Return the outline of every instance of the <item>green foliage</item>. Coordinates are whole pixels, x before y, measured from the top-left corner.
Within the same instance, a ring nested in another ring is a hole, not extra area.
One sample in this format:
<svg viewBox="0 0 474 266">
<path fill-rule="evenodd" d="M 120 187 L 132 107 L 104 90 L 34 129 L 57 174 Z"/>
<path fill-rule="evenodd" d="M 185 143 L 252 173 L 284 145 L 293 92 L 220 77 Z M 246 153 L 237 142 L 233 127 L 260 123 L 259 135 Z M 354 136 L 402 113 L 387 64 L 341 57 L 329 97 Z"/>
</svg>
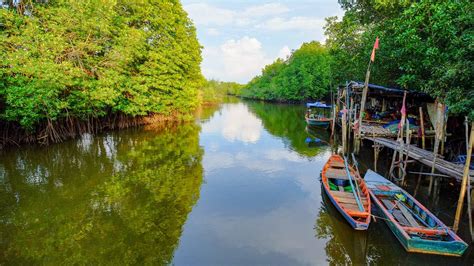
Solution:
<svg viewBox="0 0 474 266">
<path fill-rule="evenodd" d="M 330 58 L 326 48 L 317 42 L 305 43 L 286 60 L 278 59 L 273 63 L 264 68 L 261 75 L 256 77 L 247 84 L 242 91 L 241 96 L 249 98 L 278 101 L 299 101 L 307 99 L 316 99 L 326 95 L 329 88 L 330 78 Z"/>
<path fill-rule="evenodd" d="M 222 102 L 226 95 L 239 95 L 243 85 L 233 82 L 223 82 L 215 80 L 210 80 L 205 82 L 204 86 L 201 89 L 202 96 L 202 100 L 204 104 L 213 104 Z"/>
<path fill-rule="evenodd" d="M 474 121 L 474 91 L 472 85 L 472 80 L 474 68 L 473 60 L 474 26 L 474 5 L 472 1 L 465 0 L 455 1 L 438 1 L 432 0 L 410 1 L 362 1 L 340 1 L 342 5 L 347 11 L 342 20 L 338 22 L 335 17 L 327 19 L 326 31 L 328 48 L 333 60 L 332 67 L 334 82 L 340 84 L 347 80 L 363 80 L 374 41 L 377 35 L 380 39 L 380 48 L 376 54 L 376 59 L 371 70 L 371 82 L 392 86 L 396 86 L 423 91 L 446 102 L 453 114 L 468 115 Z"/>
<path fill-rule="evenodd" d="M 153 114 L 188 113 L 198 105 L 198 90 L 203 80 L 200 70 L 201 54 L 194 27 L 178 0 L 168 1 L 146 0 L 141 1 L 105 0 L 76 1 L 72 0 L 57 0 L 42 4 L 33 3 L 29 10 L 30 14 L 23 15 L 15 9 L 0 9 L 0 114 L 0 118 L 9 121 L 18 121 L 26 128 L 31 129 L 40 122 L 46 120 L 59 120 L 68 117 L 76 117 L 82 119 L 104 116 L 113 113 L 121 113 L 132 116 Z"/>
</svg>

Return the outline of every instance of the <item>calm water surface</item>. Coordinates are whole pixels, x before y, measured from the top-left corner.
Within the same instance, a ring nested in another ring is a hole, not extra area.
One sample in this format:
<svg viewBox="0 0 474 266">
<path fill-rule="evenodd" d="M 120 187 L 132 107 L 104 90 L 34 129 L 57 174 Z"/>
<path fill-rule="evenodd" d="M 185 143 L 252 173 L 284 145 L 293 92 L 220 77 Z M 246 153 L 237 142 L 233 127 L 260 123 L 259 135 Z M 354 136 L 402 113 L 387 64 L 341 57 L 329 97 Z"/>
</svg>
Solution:
<svg viewBox="0 0 474 266">
<path fill-rule="evenodd" d="M 112 264 L 237 265 L 331 265 L 349 264 L 418 265 L 427 263 L 445 265 L 474 263 L 469 251 L 460 259 L 412 254 L 407 254 L 382 221 L 372 223 L 368 232 L 354 232 L 346 223 L 321 192 L 320 171 L 333 149 L 330 145 L 308 146 L 304 140 L 310 135 L 330 141 L 326 131 L 305 131 L 303 106 L 267 104 L 235 101 L 204 109 L 196 123 L 141 128 L 109 133 L 97 136 L 85 135 L 80 139 L 46 147 L 24 147 L 5 151 L 0 154 L 0 264 Z M 437 204 L 435 213 L 443 214 L 449 205 Z M 453 221 L 448 214 L 440 218 L 449 224 Z"/>
</svg>

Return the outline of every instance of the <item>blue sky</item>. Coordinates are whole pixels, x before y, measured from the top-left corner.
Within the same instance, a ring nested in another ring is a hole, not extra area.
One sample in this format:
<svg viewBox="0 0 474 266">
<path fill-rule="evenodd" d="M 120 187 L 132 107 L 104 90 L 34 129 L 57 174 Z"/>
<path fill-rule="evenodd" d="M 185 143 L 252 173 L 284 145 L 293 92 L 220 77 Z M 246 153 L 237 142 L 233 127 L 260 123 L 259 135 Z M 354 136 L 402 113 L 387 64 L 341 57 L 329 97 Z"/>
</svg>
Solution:
<svg viewBox="0 0 474 266">
<path fill-rule="evenodd" d="M 203 55 L 202 70 L 205 77 L 209 79 L 217 79 L 223 81 L 234 81 L 246 84 L 253 76 L 260 74 L 263 66 L 272 62 L 278 57 L 285 58 L 291 50 L 299 48 L 303 42 L 314 40 L 324 42 L 323 27 L 325 23 L 324 18 L 330 16 L 342 16 L 343 12 L 336 0 L 292 1 L 244 1 L 182 0 L 183 5 L 189 16 L 195 23 L 199 40 L 203 47 Z"/>
</svg>

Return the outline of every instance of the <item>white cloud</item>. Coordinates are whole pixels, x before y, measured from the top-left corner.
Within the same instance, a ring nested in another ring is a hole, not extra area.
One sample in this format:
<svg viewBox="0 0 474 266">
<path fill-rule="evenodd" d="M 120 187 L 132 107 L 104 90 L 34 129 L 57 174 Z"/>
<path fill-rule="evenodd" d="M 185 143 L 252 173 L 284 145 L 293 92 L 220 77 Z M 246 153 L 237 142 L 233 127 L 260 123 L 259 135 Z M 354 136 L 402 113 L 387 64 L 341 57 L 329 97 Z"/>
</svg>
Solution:
<svg viewBox="0 0 474 266">
<path fill-rule="evenodd" d="M 278 3 L 269 3 L 267 4 L 252 6 L 246 9 L 243 13 L 245 16 L 256 17 L 261 17 L 266 16 L 277 15 L 288 12 L 290 9 L 286 6 L 282 4 Z"/>
<path fill-rule="evenodd" d="M 284 47 L 280 49 L 278 54 L 278 58 L 285 59 L 291 55 L 291 51 L 289 47 L 288 46 L 284 46 Z"/>
<path fill-rule="evenodd" d="M 283 18 L 277 17 L 279 18 L 273 18 L 266 21 L 256 26 L 258 28 L 269 30 L 277 31 L 298 30 L 317 30 L 321 31 L 325 23 L 324 19 L 308 17 L 299 17 Z"/>
<path fill-rule="evenodd" d="M 220 35 L 220 32 L 215 28 L 211 28 L 207 29 L 207 34 L 210 36 L 216 36 Z"/>
<path fill-rule="evenodd" d="M 190 18 L 198 25 L 221 25 L 219 26 L 226 25 L 232 23 L 236 14 L 235 12 L 230 10 L 216 7 L 208 4 L 200 3 L 185 5 L 184 8 L 188 13 Z"/>
<path fill-rule="evenodd" d="M 265 53 L 260 42 L 255 38 L 246 36 L 238 40 L 232 39 L 226 41 L 218 47 L 205 47 L 203 51 L 203 56 L 204 60 L 202 66 L 202 70 L 204 75 L 209 78 L 216 78 L 227 81 L 247 82 L 249 80 L 260 73 L 262 68 L 266 65 L 272 62 L 272 59 L 268 58 Z"/>
<path fill-rule="evenodd" d="M 256 21 L 268 16 L 279 15 L 288 12 L 290 9 L 284 5 L 279 3 L 271 3 L 251 6 L 239 12 L 232 10 L 218 7 L 204 3 L 195 3 L 193 4 L 185 5 L 184 8 L 188 13 L 190 18 L 198 25 L 210 26 L 208 25 L 222 26 L 232 24 L 239 26 L 246 26 L 256 22 Z"/>
</svg>

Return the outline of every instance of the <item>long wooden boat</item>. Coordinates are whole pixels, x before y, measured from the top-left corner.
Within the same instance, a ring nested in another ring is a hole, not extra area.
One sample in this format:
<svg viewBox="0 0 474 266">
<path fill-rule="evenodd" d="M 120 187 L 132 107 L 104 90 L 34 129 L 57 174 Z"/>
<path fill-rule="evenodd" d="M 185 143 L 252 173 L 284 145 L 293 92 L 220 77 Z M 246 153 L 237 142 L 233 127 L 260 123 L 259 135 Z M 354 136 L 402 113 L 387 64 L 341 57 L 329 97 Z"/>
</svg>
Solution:
<svg viewBox="0 0 474 266">
<path fill-rule="evenodd" d="M 382 216 L 391 230 L 405 249 L 410 252 L 433 254 L 455 256 L 462 256 L 468 245 L 433 214 L 407 192 L 388 180 L 369 169 L 364 178 L 368 188 L 371 197 L 374 203 L 381 211 Z"/>
<path fill-rule="evenodd" d="M 347 221 L 355 230 L 367 230 L 371 219 L 371 205 L 369 193 L 364 181 L 354 169 L 348 166 L 347 170 L 343 157 L 336 155 L 332 155 L 327 162 L 324 167 L 321 174 L 322 178 L 323 188 L 331 202 Z M 351 179 L 349 180 L 348 171 Z"/>
</svg>

